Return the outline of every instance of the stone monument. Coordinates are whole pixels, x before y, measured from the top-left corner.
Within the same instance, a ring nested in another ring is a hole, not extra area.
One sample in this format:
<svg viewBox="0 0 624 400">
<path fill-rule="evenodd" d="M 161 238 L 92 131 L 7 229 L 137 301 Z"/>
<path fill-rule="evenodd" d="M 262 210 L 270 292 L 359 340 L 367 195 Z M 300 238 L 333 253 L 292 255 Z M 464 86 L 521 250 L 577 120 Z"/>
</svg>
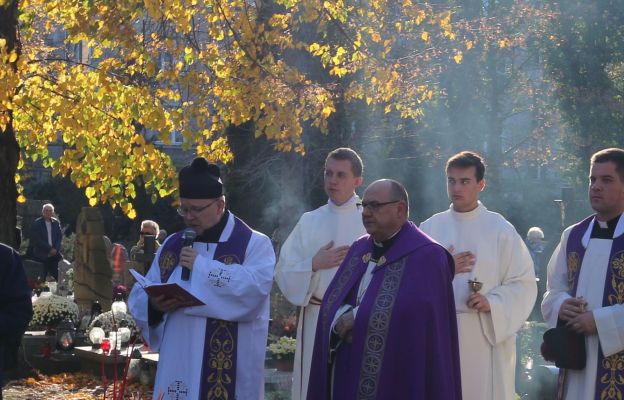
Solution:
<svg viewBox="0 0 624 400">
<path fill-rule="evenodd" d="M 73 264 L 74 272 L 74 293 L 75 301 L 79 307 L 81 315 L 90 310 L 92 302 L 96 300 L 101 304 L 104 311 L 110 310 L 112 299 L 112 276 L 106 244 L 104 238 L 104 226 L 102 217 L 98 209 L 93 207 L 83 207 L 78 217 L 76 228 L 75 259 Z"/>
</svg>

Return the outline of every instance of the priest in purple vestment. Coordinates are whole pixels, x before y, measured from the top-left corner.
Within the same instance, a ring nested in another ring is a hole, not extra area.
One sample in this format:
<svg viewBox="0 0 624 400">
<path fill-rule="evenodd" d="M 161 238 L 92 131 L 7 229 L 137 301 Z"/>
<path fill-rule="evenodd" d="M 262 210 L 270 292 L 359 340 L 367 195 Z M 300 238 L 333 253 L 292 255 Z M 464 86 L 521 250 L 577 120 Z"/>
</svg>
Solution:
<svg viewBox="0 0 624 400">
<path fill-rule="evenodd" d="M 398 181 L 383 179 L 372 183 L 364 192 L 362 219 L 368 234 L 353 244 L 324 296 L 318 322 L 307 398 L 316 400 L 387 399 L 438 399 L 461 399 L 461 385 L 457 329 L 452 283 L 454 268 L 452 257 L 445 249 L 423 233 L 409 219 L 408 193 Z"/>
</svg>

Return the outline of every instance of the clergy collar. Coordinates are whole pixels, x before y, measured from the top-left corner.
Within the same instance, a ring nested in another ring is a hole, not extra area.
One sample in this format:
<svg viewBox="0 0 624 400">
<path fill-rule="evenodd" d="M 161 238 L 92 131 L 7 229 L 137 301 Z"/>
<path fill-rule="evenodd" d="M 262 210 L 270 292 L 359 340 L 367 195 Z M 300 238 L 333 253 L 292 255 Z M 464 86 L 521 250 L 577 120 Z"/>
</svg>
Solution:
<svg viewBox="0 0 624 400">
<path fill-rule="evenodd" d="M 608 221 L 600 221 L 597 219 L 595 219 L 595 222 L 591 232 L 591 238 L 606 239 L 612 239 L 614 236 L 615 230 L 618 224 L 620 217 L 620 215 Z"/>
<path fill-rule="evenodd" d="M 624 233 L 624 218 L 620 218 L 621 215 L 607 222 L 607 226 L 611 223 L 615 225 L 614 229 L 612 232 L 612 236 L 606 238 L 609 239 L 616 238 L 620 236 Z M 596 218 L 594 217 L 591 222 L 581 240 L 584 247 L 588 246 L 590 238 L 593 238 L 592 234 L 594 229 L 594 225 L 598 225 Z"/>
<path fill-rule="evenodd" d="M 373 251 L 371 256 L 371 260 L 378 261 L 383 254 L 388 250 L 395 241 L 398 233 L 402 229 L 398 229 L 392 236 L 387 239 L 383 241 L 379 242 L 373 238 Z"/>
<path fill-rule="evenodd" d="M 197 242 L 214 243 L 218 242 L 225 228 L 229 218 L 230 212 L 226 209 L 218 223 L 210 228 L 206 229 L 203 233 L 198 236 L 195 241 Z"/>
</svg>

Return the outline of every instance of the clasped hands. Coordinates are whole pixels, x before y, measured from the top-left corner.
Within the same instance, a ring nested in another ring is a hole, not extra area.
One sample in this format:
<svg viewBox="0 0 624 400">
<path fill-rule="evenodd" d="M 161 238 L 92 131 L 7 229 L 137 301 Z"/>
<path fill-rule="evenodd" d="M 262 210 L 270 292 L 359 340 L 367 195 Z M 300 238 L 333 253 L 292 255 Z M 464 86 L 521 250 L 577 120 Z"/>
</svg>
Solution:
<svg viewBox="0 0 624 400">
<path fill-rule="evenodd" d="M 566 322 L 566 326 L 570 327 L 574 331 L 581 334 L 588 335 L 597 333 L 597 329 L 594 317 L 592 311 L 586 311 L 587 301 L 580 297 L 578 298 L 568 298 L 561 305 L 558 316 L 561 320 Z"/>
<path fill-rule="evenodd" d="M 334 331 L 340 338 L 348 343 L 352 343 L 352 332 L 354 324 L 354 316 L 353 309 L 351 309 L 339 317 L 334 326 Z"/>
</svg>

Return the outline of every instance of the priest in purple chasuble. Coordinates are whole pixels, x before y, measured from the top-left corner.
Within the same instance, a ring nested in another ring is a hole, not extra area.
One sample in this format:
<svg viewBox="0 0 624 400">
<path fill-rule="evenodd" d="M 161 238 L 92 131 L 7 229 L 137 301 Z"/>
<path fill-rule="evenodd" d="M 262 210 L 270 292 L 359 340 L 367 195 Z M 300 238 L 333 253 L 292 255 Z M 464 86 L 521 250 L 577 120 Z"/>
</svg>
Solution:
<svg viewBox="0 0 624 400">
<path fill-rule="evenodd" d="M 368 234 L 353 244 L 326 292 L 321 307 L 317 329 L 307 398 L 316 400 L 387 399 L 461 399 L 458 340 L 452 284 L 454 266 L 452 258 L 446 250 L 424 234 L 409 220 L 408 194 L 398 181 L 384 179 L 372 183 L 364 192 L 362 219 Z"/>
<path fill-rule="evenodd" d="M 271 290 L 275 255 L 269 238 L 255 231 L 226 209 L 219 168 L 202 158 L 196 158 L 190 165 L 182 169 L 179 174 L 180 204 L 179 212 L 186 224 L 198 235 L 190 246 L 182 231 L 169 236 L 159 249 L 146 277 L 150 282 L 175 282 L 206 304 L 201 306 L 183 307 L 173 298 L 148 296 L 138 284 L 133 287 L 129 301 L 130 310 L 141 329 L 141 333 L 152 349 L 160 352 L 154 389 L 154 399 L 242 399 L 259 400 L 264 398 L 264 363 L 269 317 L 269 295 Z"/>
<path fill-rule="evenodd" d="M 584 335 L 586 356 L 584 369 L 561 369 L 556 398 L 570 400 L 604 400 L 624 398 L 624 217 L 624 149 L 610 148 L 595 153 L 591 159 L 588 195 L 591 207 L 597 213 L 563 231 L 561 242 L 555 250 L 548 266 L 548 276 L 547 291 L 542 302 L 542 312 L 549 327 L 567 325 L 571 330 Z"/>
</svg>

